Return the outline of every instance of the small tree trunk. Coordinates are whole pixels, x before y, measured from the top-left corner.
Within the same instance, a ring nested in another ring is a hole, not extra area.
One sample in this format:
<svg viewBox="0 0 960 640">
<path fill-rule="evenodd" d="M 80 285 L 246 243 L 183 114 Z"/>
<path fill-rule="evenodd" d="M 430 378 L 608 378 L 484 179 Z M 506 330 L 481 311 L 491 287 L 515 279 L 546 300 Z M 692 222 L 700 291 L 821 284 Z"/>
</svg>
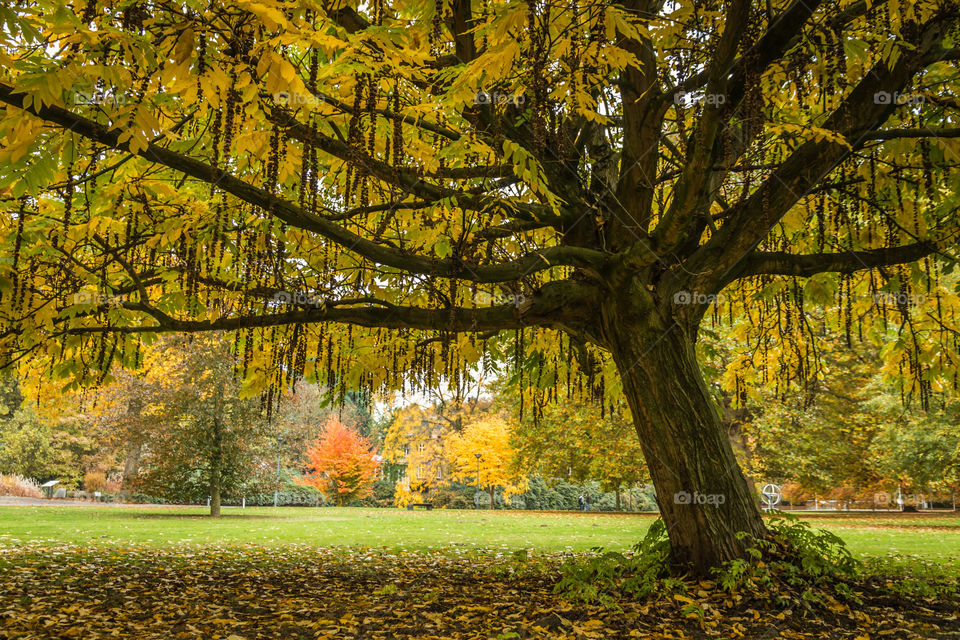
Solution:
<svg viewBox="0 0 960 640">
<path fill-rule="evenodd" d="M 490 505 L 489 507 L 491 510 L 494 509 L 495 488 L 491 485 L 490 490 L 489 488 Z"/>
<path fill-rule="evenodd" d="M 224 386 L 221 380 L 217 398 L 216 411 L 213 421 L 213 436 L 211 444 L 210 475 L 210 494 L 211 498 L 210 505 L 210 516 L 214 518 L 220 517 L 221 509 L 221 497 L 224 455 L 223 448 L 223 436 L 224 430 L 222 401 L 224 396 Z"/>
<path fill-rule="evenodd" d="M 141 455 L 142 447 L 142 443 L 134 443 L 128 450 L 125 457 L 123 474 L 122 479 L 122 489 L 130 489 L 131 485 L 131 480 L 133 480 L 137 474 L 139 469 L 139 462 Z"/>
<path fill-rule="evenodd" d="M 621 493 L 619 485 L 615 490 L 615 508 L 617 512 L 621 511 Z"/>
<path fill-rule="evenodd" d="M 746 556 L 747 542 L 736 537 L 742 531 L 758 538 L 767 534 L 760 512 L 737 462 L 725 429 L 696 361 L 693 338 L 676 324 L 653 327 L 643 325 L 623 316 L 606 316 L 604 333 L 621 378 L 625 395 L 632 412 L 642 448 L 657 494 L 657 499 L 669 536 L 674 561 L 683 569 L 700 576 L 709 576 L 710 569 L 730 560 Z"/>
<path fill-rule="evenodd" d="M 214 518 L 220 517 L 221 513 L 221 488 L 218 474 L 213 474 L 211 479 L 210 488 L 210 516 Z"/>
</svg>

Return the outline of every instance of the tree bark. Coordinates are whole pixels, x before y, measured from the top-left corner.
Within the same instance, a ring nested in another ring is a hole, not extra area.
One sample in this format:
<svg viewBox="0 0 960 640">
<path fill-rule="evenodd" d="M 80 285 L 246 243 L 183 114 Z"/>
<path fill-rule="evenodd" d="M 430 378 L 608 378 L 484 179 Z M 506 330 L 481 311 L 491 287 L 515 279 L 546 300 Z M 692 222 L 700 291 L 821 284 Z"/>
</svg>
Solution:
<svg viewBox="0 0 960 640">
<path fill-rule="evenodd" d="M 724 407 L 722 420 L 735 455 L 738 461 L 742 463 L 742 466 L 747 472 L 746 478 L 751 495 L 757 495 L 758 491 L 754 481 L 750 474 L 754 472 L 753 461 L 753 455 L 748 442 L 743 432 L 743 426 L 744 422 L 740 419 L 731 417 L 727 412 L 727 408 Z"/>
<path fill-rule="evenodd" d="M 621 493 L 619 485 L 615 490 L 615 510 L 619 512 L 622 510 L 621 505 Z"/>
<path fill-rule="evenodd" d="M 223 450 L 224 416 L 223 399 L 226 395 L 222 379 L 218 386 L 218 394 L 216 398 L 215 413 L 213 417 L 213 435 L 211 447 L 210 496 L 210 516 L 214 518 L 221 517 L 221 496 L 223 472 Z"/>
<path fill-rule="evenodd" d="M 221 488 L 218 474 L 214 473 L 211 478 L 210 489 L 210 516 L 214 518 L 220 517 L 221 513 Z"/>
<path fill-rule="evenodd" d="M 657 501 L 669 535 L 673 558 L 680 568 L 701 576 L 709 576 L 710 569 L 730 560 L 743 557 L 748 543 L 736 537 L 741 530 L 759 538 L 767 534 L 761 515 L 738 464 L 717 407 L 711 397 L 696 360 L 694 348 L 695 338 L 679 324 L 650 321 L 653 311 L 643 323 L 628 313 L 605 313 L 604 335 L 616 364 L 657 494 Z"/>
<path fill-rule="evenodd" d="M 139 471 L 139 463 L 142 451 L 142 443 L 136 442 L 129 447 L 124 460 L 124 467 L 121 487 L 126 490 L 129 490 L 131 486 L 131 480 L 133 480 Z"/>
</svg>

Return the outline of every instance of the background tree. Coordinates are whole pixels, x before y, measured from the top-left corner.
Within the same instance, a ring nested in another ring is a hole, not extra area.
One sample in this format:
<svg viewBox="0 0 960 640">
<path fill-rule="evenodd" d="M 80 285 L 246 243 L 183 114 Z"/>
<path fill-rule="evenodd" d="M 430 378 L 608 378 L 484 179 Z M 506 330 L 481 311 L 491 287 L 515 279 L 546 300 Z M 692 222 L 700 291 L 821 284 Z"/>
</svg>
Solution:
<svg viewBox="0 0 960 640">
<path fill-rule="evenodd" d="M 882 418 L 876 439 L 872 458 L 879 474 L 884 480 L 882 489 L 891 495 L 896 487 L 913 494 L 933 494 L 948 498 L 955 509 L 957 495 L 960 491 L 960 431 L 956 428 L 960 420 L 960 405 L 954 400 L 923 414 L 905 410 L 895 392 L 874 386 L 875 394 L 864 403 Z"/>
<path fill-rule="evenodd" d="M 81 416 L 63 415 L 55 417 L 30 403 L 25 403 L 7 420 L 0 420 L 0 473 L 22 475 L 42 482 L 57 479 L 67 488 L 79 488 L 85 472 L 98 450 L 98 440 L 87 428 Z"/>
<path fill-rule="evenodd" d="M 886 393 L 889 388 L 878 372 L 882 366 L 879 350 L 865 345 L 858 349 L 850 349 L 844 343 L 842 335 L 817 329 L 819 364 L 827 374 L 808 385 L 757 390 L 739 400 L 739 404 L 749 408 L 750 415 L 742 429 L 750 450 L 757 483 L 795 481 L 808 491 L 823 497 L 832 490 L 842 487 L 856 488 L 865 495 L 877 490 L 881 477 L 876 464 L 878 435 L 886 418 L 869 406 L 869 400 L 877 393 Z"/>
<path fill-rule="evenodd" d="M 563 478 L 573 482 L 598 481 L 602 490 L 616 493 L 616 510 L 621 510 L 621 490 L 649 480 L 640 444 L 633 436 L 633 426 L 623 418 L 623 413 L 603 416 L 596 405 L 569 402 L 546 405 L 538 417 L 525 419 L 513 430 L 511 442 L 516 453 L 515 462 L 518 469 L 548 477 Z"/>
<path fill-rule="evenodd" d="M 35 386 L 27 385 L 9 373 L 0 384 L 0 401 L 4 414 L 0 416 L 0 473 L 20 475 L 42 482 L 57 480 L 67 489 L 79 488 L 86 471 L 98 462 L 99 440 L 95 431 L 89 428 L 89 420 L 86 413 L 91 403 L 79 394 L 43 394 Z"/>
<path fill-rule="evenodd" d="M 319 437 L 306 451 L 306 475 L 298 482 L 316 487 L 329 499 L 333 500 L 337 506 L 343 506 L 350 501 L 369 496 L 381 461 L 367 439 L 335 418 L 329 417 Z"/>
<path fill-rule="evenodd" d="M 446 439 L 445 445 L 452 477 L 465 483 L 477 482 L 480 488 L 486 488 L 490 499 L 490 509 L 494 508 L 496 488 L 501 488 L 505 500 L 524 491 L 527 486 L 526 478 L 516 473 L 515 453 L 511 445 L 511 436 L 510 427 L 505 417 L 496 413 L 488 412 L 474 417 L 458 432 L 451 432 Z M 479 460 L 475 454 L 480 454 Z"/>
<path fill-rule="evenodd" d="M 23 403 L 24 398 L 22 392 L 20 381 L 14 372 L 7 370 L 0 375 L 0 420 L 10 420 Z"/>
<path fill-rule="evenodd" d="M 762 344 L 733 361 L 733 385 L 800 381 L 817 371 L 804 308 L 813 298 L 833 299 L 832 323 L 858 339 L 885 341 L 889 322 L 897 339 L 883 354 L 887 373 L 907 379 L 926 405 L 935 389 L 952 385 L 958 362 L 956 295 L 943 279 L 955 260 L 947 249 L 957 233 L 957 4 L 946 0 L 911 2 L 572 0 L 560 11 L 552 2 L 346 3 L 329 8 L 265 0 L 225 8 L 219 4 L 109 6 L 93 0 L 75 13 L 15 2 L 0 29 L 0 116 L 3 249 L 0 354 L 34 376 L 67 376 L 84 385 L 104 378 L 114 361 L 136 366 L 140 337 L 159 332 L 233 331 L 236 356 L 250 393 L 263 390 L 268 414 L 283 388 L 302 375 L 345 391 L 463 385 L 464 371 L 511 358 L 526 408 L 557 397 L 559 387 L 614 407 L 625 398 L 657 491 L 676 562 L 699 573 L 746 552 L 739 530 L 760 537 L 765 529 L 696 358 L 695 343 L 707 321 L 735 324 L 747 344 Z M 682 491 L 724 495 L 720 504 L 677 504 L 668 498 Z M 908 296 L 925 291 L 922 309 L 876 301 L 878 291 Z"/>
<path fill-rule="evenodd" d="M 246 489 L 253 490 L 262 474 L 269 478 L 268 428 L 255 399 L 242 399 L 240 385 L 234 378 L 228 342 L 215 333 L 193 338 L 173 337 L 161 341 L 146 353 L 143 376 L 149 381 L 141 421 L 146 430 L 146 451 L 136 485 L 142 491 L 175 500 L 200 501 L 210 497 L 210 516 L 219 517 L 222 497 L 226 494 L 237 494 Z"/>
</svg>

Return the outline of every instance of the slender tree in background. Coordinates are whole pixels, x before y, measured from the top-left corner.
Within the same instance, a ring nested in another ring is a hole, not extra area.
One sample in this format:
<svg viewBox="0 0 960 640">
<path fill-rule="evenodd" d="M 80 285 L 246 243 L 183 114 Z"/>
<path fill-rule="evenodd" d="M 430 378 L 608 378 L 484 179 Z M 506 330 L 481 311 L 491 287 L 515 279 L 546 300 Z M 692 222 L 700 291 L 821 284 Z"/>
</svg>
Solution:
<svg viewBox="0 0 960 640">
<path fill-rule="evenodd" d="M 718 324 L 734 325 L 747 345 L 728 370 L 729 393 L 748 385 L 802 384 L 819 373 L 805 305 L 824 303 L 849 340 L 889 341 L 884 369 L 923 401 L 956 385 L 958 308 L 950 249 L 957 232 L 957 4 L 951 1 L 683 0 L 524 2 L 453 0 L 318 4 L 269 0 L 179 5 L 88 0 L 69 9 L 16 1 L 0 12 L 0 136 L 0 227 L 5 238 L 0 269 L 0 356 L 31 374 L 95 383 L 116 362 L 135 367 L 143 338 L 158 332 L 234 331 L 234 353 L 248 393 L 262 392 L 269 412 L 282 389 L 303 375 L 334 387 L 334 392 L 464 385 L 466 371 L 511 359 L 524 413 L 569 395 L 629 409 L 658 495 L 676 563 L 699 573 L 746 552 L 740 531 L 763 536 L 764 526 L 699 367 L 694 347 L 699 334 Z M 723 498 L 685 504 L 670 498 L 683 492 Z"/>
<path fill-rule="evenodd" d="M 120 380 L 118 388 L 110 390 L 113 396 L 128 399 L 139 397 L 142 403 L 133 416 L 128 412 L 106 413 L 102 416 L 105 428 L 137 429 L 141 437 L 136 487 L 146 493 L 174 500 L 201 501 L 210 498 L 210 516 L 220 516 L 222 498 L 228 494 L 236 495 L 269 466 L 268 451 L 268 427 L 256 399 L 241 398 L 239 384 L 234 378 L 228 340 L 217 334 L 206 334 L 198 337 L 169 337 L 147 349 L 141 374 L 136 380 Z"/>
<path fill-rule="evenodd" d="M 329 417 L 320 435 L 307 449 L 305 465 L 306 474 L 298 482 L 315 487 L 338 506 L 343 506 L 350 501 L 370 495 L 380 462 L 367 439 L 345 425 L 334 417 Z"/>
</svg>

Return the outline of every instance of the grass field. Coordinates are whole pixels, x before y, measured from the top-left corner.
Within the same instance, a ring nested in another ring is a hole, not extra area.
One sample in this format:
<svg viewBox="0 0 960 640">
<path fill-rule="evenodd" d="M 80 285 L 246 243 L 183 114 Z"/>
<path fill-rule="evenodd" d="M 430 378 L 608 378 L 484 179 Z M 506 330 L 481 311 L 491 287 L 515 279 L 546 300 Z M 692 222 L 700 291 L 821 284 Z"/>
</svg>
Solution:
<svg viewBox="0 0 960 640">
<path fill-rule="evenodd" d="M 526 549 L 541 553 L 588 550 L 597 546 L 618 550 L 627 549 L 641 537 L 653 519 L 652 515 L 593 513 L 488 512 L 449 510 L 420 511 L 346 508 L 269 508 L 225 509 L 225 516 L 215 522 L 204 516 L 204 508 L 142 508 L 0 507 L 0 545 L 22 542 L 69 542 L 82 545 L 144 544 L 158 547 L 204 545 L 229 546 L 251 544 L 261 546 L 300 544 L 321 547 L 373 547 L 388 550 L 461 550 L 508 551 Z M 834 513 L 802 515 L 815 526 L 831 530 L 847 541 L 852 552 L 862 558 L 889 559 L 895 563 L 921 560 L 942 565 L 944 572 L 960 576 L 960 514 L 864 514 Z"/>
</svg>

